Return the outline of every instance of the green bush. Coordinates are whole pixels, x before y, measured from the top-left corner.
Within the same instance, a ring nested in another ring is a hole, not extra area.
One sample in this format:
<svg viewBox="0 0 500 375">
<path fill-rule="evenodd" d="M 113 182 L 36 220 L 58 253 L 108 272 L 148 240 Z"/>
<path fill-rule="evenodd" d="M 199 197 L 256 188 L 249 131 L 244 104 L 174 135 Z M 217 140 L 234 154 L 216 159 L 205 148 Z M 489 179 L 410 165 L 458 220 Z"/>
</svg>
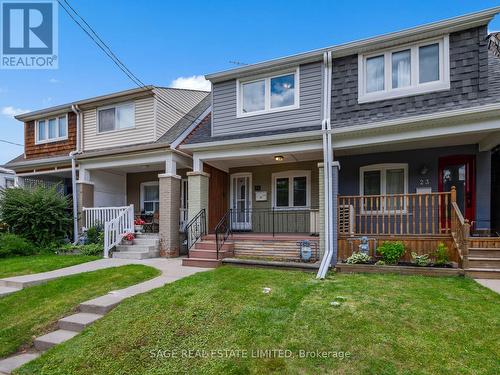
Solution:
<svg viewBox="0 0 500 375">
<path fill-rule="evenodd" d="M 86 232 L 86 238 L 87 244 L 96 244 L 100 243 L 101 239 L 103 243 L 103 230 L 102 226 L 98 225 L 100 226 L 94 226 L 89 228 Z"/>
<path fill-rule="evenodd" d="M 9 232 L 20 235 L 24 237 L 38 246 L 46 246 L 64 239 L 68 230 L 71 226 L 71 220 L 68 213 L 69 199 L 58 192 L 56 187 L 50 188 L 38 187 L 34 189 L 20 188 L 5 189 L 0 192 L 0 216 L 9 228 Z"/>
<path fill-rule="evenodd" d="M 420 266 L 424 267 L 429 265 L 430 264 L 430 260 L 428 254 L 418 255 L 417 253 L 413 252 L 411 254 L 412 258 L 412 262 L 418 266 Z"/>
<path fill-rule="evenodd" d="M 449 261 L 448 253 L 448 249 L 445 244 L 441 242 L 442 243 L 439 243 L 437 248 L 434 254 L 435 260 L 435 264 L 437 265 L 442 266 L 448 263 Z"/>
<path fill-rule="evenodd" d="M 2 233 L 0 236 L 0 258 L 4 257 L 20 255 L 31 255 L 35 253 L 35 248 L 33 244 L 24 238 L 18 235 L 9 233 Z"/>
<path fill-rule="evenodd" d="M 79 249 L 81 254 L 81 255 L 96 256 L 101 256 L 103 255 L 103 251 L 104 249 L 102 244 L 99 244 L 95 243 L 97 244 L 92 244 L 80 245 Z"/>
<path fill-rule="evenodd" d="M 346 261 L 347 264 L 365 264 L 370 262 L 371 258 L 368 254 L 363 253 L 359 252 L 353 252 L 353 253 Z"/>
<path fill-rule="evenodd" d="M 377 248 L 377 252 L 382 256 L 383 261 L 387 264 L 396 264 L 399 260 L 405 253 L 405 249 L 403 243 L 399 242 L 389 242 L 387 241 Z"/>
</svg>

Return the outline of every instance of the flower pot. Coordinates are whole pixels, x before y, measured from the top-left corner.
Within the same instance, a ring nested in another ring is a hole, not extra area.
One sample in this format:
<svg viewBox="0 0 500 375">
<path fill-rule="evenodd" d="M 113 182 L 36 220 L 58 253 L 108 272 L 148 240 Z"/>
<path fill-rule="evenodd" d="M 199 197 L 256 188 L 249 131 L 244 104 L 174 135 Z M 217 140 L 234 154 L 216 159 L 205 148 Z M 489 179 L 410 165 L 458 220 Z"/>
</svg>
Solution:
<svg viewBox="0 0 500 375">
<path fill-rule="evenodd" d="M 143 225 L 134 225 L 134 228 L 135 232 L 143 232 Z"/>
<path fill-rule="evenodd" d="M 125 245 L 133 245 L 133 240 L 122 240 L 122 244 Z"/>
</svg>

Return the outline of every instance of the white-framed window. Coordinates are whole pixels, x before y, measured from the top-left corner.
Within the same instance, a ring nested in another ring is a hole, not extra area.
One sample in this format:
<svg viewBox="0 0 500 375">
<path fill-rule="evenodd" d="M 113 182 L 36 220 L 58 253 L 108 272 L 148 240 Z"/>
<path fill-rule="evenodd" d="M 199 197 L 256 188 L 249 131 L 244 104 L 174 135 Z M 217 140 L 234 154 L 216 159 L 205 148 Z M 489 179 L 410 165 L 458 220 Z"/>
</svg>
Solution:
<svg viewBox="0 0 500 375">
<path fill-rule="evenodd" d="M 298 208 L 306 208 L 310 207 L 311 197 L 311 171 L 285 171 L 287 172 L 273 173 L 272 176 L 272 200 L 273 208 L 281 209 Z"/>
<path fill-rule="evenodd" d="M 394 98 L 450 89 L 449 37 L 449 35 L 436 39 L 428 40 L 391 49 L 379 51 L 372 53 L 358 55 L 358 99 L 360 103 Z"/>
<path fill-rule="evenodd" d="M 392 163 L 390 164 L 380 164 L 365 166 L 360 168 L 360 195 L 366 197 L 372 197 L 370 198 L 362 199 L 362 212 L 378 212 L 382 211 L 389 212 L 400 212 L 406 210 L 406 200 L 402 195 L 408 193 L 408 164 L 402 163 Z"/>
<path fill-rule="evenodd" d="M 5 178 L 5 187 L 8 188 L 14 188 L 15 186 L 15 179 L 13 178 Z"/>
<path fill-rule="evenodd" d="M 146 214 L 153 214 L 159 210 L 159 181 L 153 181 L 141 183 L 141 212 L 144 212 Z"/>
<path fill-rule="evenodd" d="M 58 116 L 44 119 L 37 120 L 35 128 L 35 136 L 36 144 L 48 143 L 53 142 L 64 140 L 68 139 L 68 118 L 67 114 Z"/>
<path fill-rule="evenodd" d="M 97 132 L 100 133 L 133 128 L 135 127 L 135 106 L 133 102 L 103 107 L 102 107 L 97 110 Z"/>
<path fill-rule="evenodd" d="M 299 108 L 299 67 L 293 70 L 283 71 L 270 76 L 262 76 L 245 79 L 239 79 L 236 81 L 237 89 L 237 117 L 243 117 L 267 113 Z"/>
</svg>

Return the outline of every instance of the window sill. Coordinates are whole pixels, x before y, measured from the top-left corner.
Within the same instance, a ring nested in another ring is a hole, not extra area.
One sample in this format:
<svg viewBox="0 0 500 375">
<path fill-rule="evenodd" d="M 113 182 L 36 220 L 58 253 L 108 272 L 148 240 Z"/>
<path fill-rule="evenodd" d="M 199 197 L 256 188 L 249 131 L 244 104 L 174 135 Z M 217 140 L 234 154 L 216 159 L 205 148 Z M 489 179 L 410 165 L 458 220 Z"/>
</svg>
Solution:
<svg viewBox="0 0 500 375">
<path fill-rule="evenodd" d="M 125 128 L 117 129 L 106 131 L 99 131 L 99 130 L 95 133 L 98 135 L 108 134 L 113 133 L 121 132 L 123 131 L 132 130 L 136 129 L 135 125 L 134 127 Z"/>
<path fill-rule="evenodd" d="M 425 84 L 410 88 L 400 89 L 390 91 L 365 94 L 358 97 L 358 104 L 367 103 L 386 100 L 399 98 L 413 96 L 430 93 L 450 90 L 450 82 L 432 82 L 434 83 Z"/>
<path fill-rule="evenodd" d="M 272 210 L 277 211 L 301 211 L 312 210 L 311 207 L 307 206 L 293 207 L 288 206 L 286 207 L 272 207 Z"/>
<path fill-rule="evenodd" d="M 297 103 L 297 105 L 290 106 L 271 109 L 267 110 L 255 111 L 254 112 L 244 113 L 238 112 L 236 117 L 239 118 L 243 118 L 262 115 L 275 113 L 280 112 L 293 110 L 301 108 L 300 107 Z"/>
<path fill-rule="evenodd" d="M 47 140 L 35 141 L 35 145 L 39 145 L 51 143 L 54 143 L 68 140 L 68 136 L 60 138 L 55 138 Z"/>
</svg>

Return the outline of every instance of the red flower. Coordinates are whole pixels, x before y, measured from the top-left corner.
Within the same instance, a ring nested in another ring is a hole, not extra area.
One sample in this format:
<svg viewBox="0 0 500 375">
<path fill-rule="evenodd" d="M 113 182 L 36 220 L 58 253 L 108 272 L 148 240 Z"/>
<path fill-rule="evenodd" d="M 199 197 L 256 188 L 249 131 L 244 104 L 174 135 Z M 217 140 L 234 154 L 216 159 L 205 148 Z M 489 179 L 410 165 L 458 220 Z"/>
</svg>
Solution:
<svg viewBox="0 0 500 375">
<path fill-rule="evenodd" d="M 142 218 L 138 218 L 134 220 L 134 225 L 144 225 L 145 223 L 145 222 Z"/>
<path fill-rule="evenodd" d="M 127 233 L 123 236 L 123 240 L 129 241 L 133 241 L 135 238 L 134 234 L 132 233 Z"/>
</svg>

